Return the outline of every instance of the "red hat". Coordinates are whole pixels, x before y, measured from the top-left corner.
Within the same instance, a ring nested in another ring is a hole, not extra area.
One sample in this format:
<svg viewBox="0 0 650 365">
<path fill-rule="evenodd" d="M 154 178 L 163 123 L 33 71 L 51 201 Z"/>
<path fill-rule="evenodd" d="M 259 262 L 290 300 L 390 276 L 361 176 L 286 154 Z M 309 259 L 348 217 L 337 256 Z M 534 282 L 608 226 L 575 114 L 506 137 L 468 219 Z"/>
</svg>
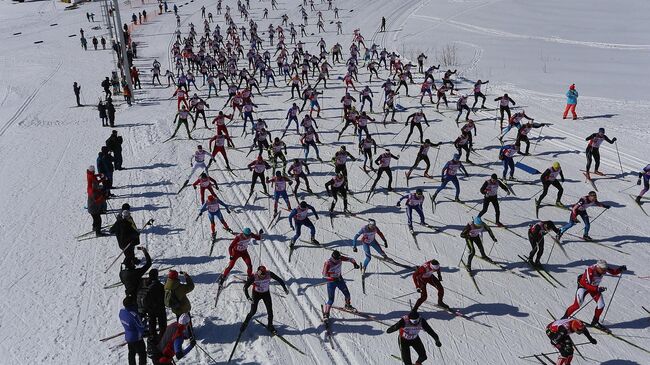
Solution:
<svg viewBox="0 0 650 365">
<path fill-rule="evenodd" d="M 170 270 L 168 273 L 168 278 L 174 280 L 178 279 L 178 272 L 175 270 Z"/>
<path fill-rule="evenodd" d="M 571 84 L 569 89 L 572 90 L 576 89 L 575 88 L 575 84 Z"/>
</svg>

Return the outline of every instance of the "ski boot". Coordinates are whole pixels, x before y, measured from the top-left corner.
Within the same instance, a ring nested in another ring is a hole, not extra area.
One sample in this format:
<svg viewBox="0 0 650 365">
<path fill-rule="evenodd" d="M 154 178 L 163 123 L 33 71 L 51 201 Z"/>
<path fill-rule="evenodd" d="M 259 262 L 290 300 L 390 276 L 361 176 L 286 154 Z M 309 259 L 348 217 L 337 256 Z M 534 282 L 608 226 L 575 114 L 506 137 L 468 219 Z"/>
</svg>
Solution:
<svg viewBox="0 0 650 365">
<path fill-rule="evenodd" d="M 557 200 L 555 204 L 556 206 L 564 208 L 566 206 L 559 200 Z"/>
<path fill-rule="evenodd" d="M 450 307 L 445 303 L 441 300 L 442 301 L 438 301 L 438 306 L 445 309 L 446 310 L 450 310 Z"/>
<path fill-rule="evenodd" d="M 311 239 L 311 243 L 315 245 L 320 245 L 319 241 L 317 240 L 313 237 Z"/>
<path fill-rule="evenodd" d="M 349 310 L 347 311 L 357 312 L 358 310 L 349 303 L 346 303 L 344 307 L 344 309 Z"/>
<path fill-rule="evenodd" d="M 220 287 L 223 286 L 224 282 L 225 282 L 226 276 L 222 275 L 219 279 L 219 284 L 218 284 Z"/>
<path fill-rule="evenodd" d="M 635 199 L 635 202 L 640 205 L 641 203 L 641 196 L 637 196 Z"/>
<path fill-rule="evenodd" d="M 455 196 L 454 201 L 458 203 L 462 203 L 464 202 L 457 197 L 456 198 Z"/>
<path fill-rule="evenodd" d="M 211 237 L 212 241 L 216 241 L 216 232 L 212 232 Z"/>
<path fill-rule="evenodd" d="M 487 261 L 487 262 L 495 264 L 494 263 L 496 262 L 489 257 L 487 256 L 481 256 L 483 260 Z"/>
<path fill-rule="evenodd" d="M 593 240 L 590 236 L 585 234 L 585 235 L 582 236 L 582 239 L 589 242 L 593 241 Z"/>
<path fill-rule="evenodd" d="M 226 231 L 234 235 L 235 234 L 236 234 L 231 228 L 227 227 L 223 229 L 227 230 Z"/>
<path fill-rule="evenodd" d="M 500 228 L 504 228 L 506 226 L 500 222 L 496 222 L 496 226 Z"/>
<path fill-rule="evenodd" d="M 290 247 L 293 247 L 295 244 L 295 239 L 292 238 L 290 241 Z"/>
<path fill-rule="evenodd" d="M 595 319 L 591 321 L 591 326 L 602 331 L 609 333 L 611 333 L 611 330 L 599 322 Z"/>
<path fill-rule="evenodd" d="M 268 323 L 267 328 L 271 333 L 276 334 L 277 332 L 274 326 L 272 325 L 274 324 L 269 324 Z"/>
<path fill-rule="evenodd" d="M 541 202 L 539 199 L 536 198 L 534 199 L 536 207 L 539 207 Z M 557 206 L 557 203 L 556 204 Z"/>
</svg>

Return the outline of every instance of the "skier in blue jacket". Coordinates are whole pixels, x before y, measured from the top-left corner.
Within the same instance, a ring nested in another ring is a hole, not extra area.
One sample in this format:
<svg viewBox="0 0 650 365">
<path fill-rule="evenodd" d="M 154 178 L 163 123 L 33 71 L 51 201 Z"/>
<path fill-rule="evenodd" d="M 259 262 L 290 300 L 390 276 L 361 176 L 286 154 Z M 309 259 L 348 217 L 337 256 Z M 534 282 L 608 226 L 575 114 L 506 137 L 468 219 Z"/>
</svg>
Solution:
<svg viewBox="0 0 650 365">
<path fill-rule="evenodd" d="M 123 303 L 124 308 L 120 309 L 119 316 L 120 320 L 124 328 L 125 340 L 128 346 L 128 357 L 129 365 L 136 365 L 136 354 L 138 357 L 138 365 L 146 365 L 147 359 L 145 343 L 143 339 L 145 331 L 145 327 L 138 312 L 136 298 L 133 296 L 128 296 L 124 298 Z"/>
</svg>

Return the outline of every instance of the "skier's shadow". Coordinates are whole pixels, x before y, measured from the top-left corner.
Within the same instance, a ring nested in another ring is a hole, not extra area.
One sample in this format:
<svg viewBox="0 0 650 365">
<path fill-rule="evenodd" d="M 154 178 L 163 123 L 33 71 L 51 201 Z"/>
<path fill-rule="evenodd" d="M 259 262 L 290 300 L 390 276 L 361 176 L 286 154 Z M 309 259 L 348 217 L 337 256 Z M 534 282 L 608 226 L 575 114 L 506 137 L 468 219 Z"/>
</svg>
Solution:
<svg viewBox="0 0 650 365">
<path fill-rule="evenodd" d="M 642 365 L 637 362 L 628 360 L 618 359 L 611 359 L 613 360 L 608 360 L 604 362 L 601 363 L 601 365 Z"/>
<path fill-rule="evenodd" d="M 177 166 L 176 164 L 162 163 L 157 163 L 150 165 L 146 166 L 128 167 L 124 169 L 127 170 L 148 170 L 160 168 L 167 168 Z"/>
<path fill-rule="evenodd" d="M 624 322 L 612 323 L 607 326 L 612 329 L 616 328 L 629 329 L 645 329 L 650 327 L 650 318 L 646 316 L 632 320 Z"/>
<path fill-rule="evenodd" d="M 527 317 L 530 315 L 527 313 L 521 312 L 518 307 L 502 303 L 477 303 L 464 308 L 458 308 L 470 318 L 475 318 L 481 316 L 504 316 L 523 317 Z"/>
<path fill-rule="evenodd" d="M 613 246 L 620 247 L 626 244 L 641 243 L 646 243 L 650 242 L 647 236 L 624 235 L 617 235 L 619 236 L 607 237 L 606 240 L 608 242 L 615 242 L 617 243 Z"/>
<path fill-rule="evenodd" d="M 169 258 L 162 258 L 155 260 L 156 263 L 164 265 L 172 265 L 176 267 L 184 266 L 189 265 L 196 265 L 205 264 L 216 260 L 226 258 L 222 255 L 214 257 L 208 256 L 189 256 Z"/>
</svg>

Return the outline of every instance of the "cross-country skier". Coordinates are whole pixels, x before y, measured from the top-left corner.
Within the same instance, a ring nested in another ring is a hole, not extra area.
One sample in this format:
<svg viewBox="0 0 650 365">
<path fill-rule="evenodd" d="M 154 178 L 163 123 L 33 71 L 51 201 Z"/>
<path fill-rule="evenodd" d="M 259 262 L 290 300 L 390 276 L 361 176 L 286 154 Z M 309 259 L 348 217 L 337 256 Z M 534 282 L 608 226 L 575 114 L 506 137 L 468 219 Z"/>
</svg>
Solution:
<svg viewBox="0 0 650 365">
<path fill-rule="evenodd" d="M 278 202 L 281 197 L 284 200 L 288 210 L 291 210 L 291 205 L 286 191 L 287 183 L 291 185 L 293 183 L 288 177 L 284 176 L 281 171 L 276 171 L 274 177 L 265 179 L 267 183 L 272 183 L 274 190 L 274 197 L 273 195 L 274 203 L 274 216 L 277 214 Z"/>
<path fill-rule="evenodd" d="M 365 173 L 367 171 L 366 166 L 368 164 L 371 170 L 375 172 L 375 168 L 373 166 L 373 146 L 374 148 L 374 153 L 377 154 L 377 145 L 375 140 L 368 134 L 359 144 L 359 151 L 364 157 L 364 162 L 363 169 Z"/>
<path fill-rule="evenodd" d="M 169 139 L 175 138 L 176 134 L 182 125 L 184 125 L 187 131 L 188 139 L 192 140 L 192 139 L 188 123 L 188 118 L 192 119 L 193 124 L 195 124 L 194 118 L 187 109 L 185 105 L 180 107 L 180 111 L 176 115 L 172 123 L 176 123 L 176 127 L 172 135 Z"/>
<path fill-rule="evenodd" d="M 405 125 L 408 125 L 410 120 L 410 129 L 405 141 L 404 144 L 405 146 L 407 144 L 415 128 L 417 128 L 419 132 L 420 138 L 420 143 L 423 143 L 423 132 L 421 124 L 423 120 L 429 128 L 430 124 L 426 117 L 426 116 L 421 109 L 417 112 L 413 113 L 407 117 Z"/>
<path fill-rule="evenodd" d="M 351 297 L 348 288 L 342 275 L 342 262 L 351 262 L 356 270 L 360 268 L 360 267 L 356 261 L 352 258 L 342 255 L 338 250 L 334 250 L 331 256 L 324 264 L 322 272 L 327 281 L 327 288 L 328 300 L 323 308 L 323 318 L 328 320 L 331 306 L 334 302 L 335 296 L 335 290 L 338 288 L 343 294 L 345 298 L 345 310 L 358 311 L 351 304 Z"/>
<path fill-rule="evenodd" d="M 374 193 L 375 188 L 383 173 L 385 173 L 388 177 L 388 191 L 392 191 L 392 172 L 390 166 L 391 159 L 398 160 L 400 155 L 396 156 L 391 153 L 389 149 L 385 149 L 385 152 L 378 156 L 375 160 L 375 162 L 378 166 L 377 175 L 372 185 L 370 190 L 372 195 L 373 191 Z"/>
<path fill-rule="evenodd" d="M 503 127 L 504 113 L 506 113 L 508 117 L 509 121 L 511 117 L 510 104 L 515 105 L 517 105 L 515 101 L 509 97 L 507 93 L 506 92 L 503 96 L 495 98 L 494 101 L 498 101 L 499 102 L 500 124 L 500 130 L 503 130 L 504 126 Z"/>
<path fill-rule="evenodd" d="M 409 314 L 404 316 L 396 323 L 387 329 L 385 333 L 391 333 L 399 330 L 399 343 L 401 359 L 405 365 L 412 365 L 411 355 L 410 351 L 412 347 L 416 352 L 418 356 L 415 364 L 422 364 L 427 358 L 426 351 L 418 332 L 423 330 L 434 338 L 436 347 L 442 347 L 439 337 L 426 321 L 416 310 L 412 310 Z"/>
<path fill-rule="evenodd" d="M 251 186 L 248 198 L 252 196 L 254 189 L 258 179 L 259 179 L 261 184 L 263 188 L 264 194 L 268 195 L 264 172 L 268 169 L 272 168 L 263 158 L 260 153 L 256 159 L 247 165 L 248 169 L 252 172 Z"/>
<path fill-rule="evenodd" d="M 578 223 L 577 217 L 582 218 L 584 225 L 584 232 L 582 238 L 586 241 L 590 241 L 593 239 L 588 235 L 590 227 L 590 221 L 587 212 L 587 208 L 594 206 L 598 206 L 607 209 L 611 207 L 598 201 L 596 191 L 590 191 L 587 195 L 582 197 L 571 209 L 570 217 L 568 223 L 561 227 L 560 232 L 557 237 L 558 242 L 564 233 L 569 229 Z"/>
<path fill-rule="evenodd" d="M 508 179 L 513 181 L 514 177 L 515 167 L 514 157 L 517 152 L 517 147 L 513 144 L 508 144 L 503 146 L 502 146 L 499 152 L 499 160 L 501 160 L 503 165 L 503 170 L 502 177 L 505 181 L 509 169 L 510 173 Z"/>
<path fill-rule="evenodd" d="M 215 217 L 220 221 L 226 231 L 232 234 L 235 234 L 224 219 L 219 206 L 223 206 L 229 214 L 231 213 L 229 205 L 220 200 L 219 198 L 214 195 L 209 195 L 207 201 L 202 206 L 199 210 L 199 213 L 197 219 L 206 211 L 208 212 L 208 216 L 210 223 L 210 227 L 212 240 L 216 240 L 216 230 Z"/>
<path fill-rule="evenodd" d="M 453 182 L 452 183 L 456 189 L 454 201 L 459 201 L 460 187 L 457 174 L 460 169 L 468 178 L 469 174 L 460 160 L 460 155 L 456 153 L 453 155 L 452 160 L 448 161 L 443 167 L 441 174 L 442 181 L 440 186 L 436 190 L 431 198 L 434 203 L 439 192 L 443 190 L 449 182 Z"/>
<path fill-rule="evenodd" d="M 406 174 L 407 179 L 409 179 L 412 172 L 418 166 L 421 161 L 424 161 L 426 165 L 424 173 L 424 176 L 429 178 L 431 177 L 428 172 L 430 167 L 430 161 L 428 155 L 428 151 L 431 146 L 436 147 L 441 144 L 434 144 L 428 139 L 426 139 L 419 148 L 414 164 L 410 167 Z"/>
<path fill-rule="evenodd" d="M 349 190 L 348 183 L 348 173 L 346 165 L 348 158 L 353 160 L 351 161 L 356 161 L 356 158 L 347 151 L 345 146 L 341 146 L 340 148 L 331 159 L 335 166 L 335 173 L 340 173 L 344 176 L 345 180 L 345 186 L 346 190 Z"/>
<path fill-rule="evenodd" d="M 416 288 L 418 293 L 420 293 L 420 298 L 415 303 L 412 309 L 413 311 L 417 311 L 421 304 L 422 304 L 426 301 L 428 297 L 426 285 L 429 284 L 435 287 L 438 293 L 438 298 L 437 302 L 439 306 L 445 309 L 451 308 L 443 301 L 444 295 L 444 289 L 441 283 L 442 279 L 439 260 L 432 259 L 417 267 L 416 271 L 412 274 L 412 279 Z"/>
<path fill-rule="evenodd" d="M 288 218 L 291 229 L 295 230 L 295 234 L 291 239 L 290 247 L 294 245 L 296 241 L 300 236 L 303 225 L 304 226 L 310 229 L 310 240 L 312 244 L 318 245 L 320 243 L 315 238 L 316 231 L 315 227 L 309 218 L 309 212 L 311 211 L 317 221 L 319 217 L 314 207 L 308 204 L 303 200 L 298 205 L 298 206 L 291 211 Z"/>
<path fill-rule="evenodd" d="M 250 228 L 246 227 L 242 232 L 235 237 L 228 248 L 229 262 L 227 266 L 224 270 L 219 280 L 219 286 L 222 286 L 234 265 L 239 258 L 242 258 L 247 267 L 247 276 L 249 277 L 253 275 L 251 259 L 247 250 L 248 246 L 252 244 L 253 240 L 261 240 L 263 236 L 264 231 L 260 229 L 258 234 L 254 234 Z"/>
<path fill-rule="evenodd" d="M 396 205 L 397 207 L 401 207 L 402 201 L 406 200 L 406 212 L 408 223 L 409 230 L 413 235 L 413 209 L 418 213 L 420 220 L 420 224 L 425 225 L 425 219 L 422 206 L 423 208 L 424 197 L 422 189 L 418 188 L 414 193 L 410 193 L 402 196 L 399 200 Z"/>
<path fill-rule="evenodd" d="M 371 260 L 370 248 L 372 248 L 385 259 L 389 258 L 379 245 L 376 238 L 377 234 L 384 242 L 384 246 L 388 248 L 388 242 L 381 230 L 378 228 L 374 219 L 368 219 L 368 224 L 363 226 L 353 238 L 353 252 L 358 252 L 357 245 L 360 239 L 365 255 L 365 259 L 361 268 L 363 275 L 366 271 L 367 267 Z"/>
<path fill-rule="evenodd" d="M 208 151 L 204 150 L 201 145 L 197 145 L 197 149 L 191 157 L 190 162 L 192 169 L 188 177 L 184 182 L 179 192 L 180 193 L 183 189 L 189 185 L 190 180 L 197 171 L 202 171 L 202 173 L 207 172 L 207 167 L 205 163 L 205 159 L 207 158 L 211 161 L 213 158 Z"/>
<path fill-rule="evenodd" d="M 542 174 L 540 178 L 543 186 L 543 189 L 539 199 L 535 199 L 536 206 L 539 206 L 545 196 L 547 195 L 548 189 L 552 184 L 558 191 L 556 199 L 556 205 L 562 207 L 564 206 L 561 201 L 561 198 L 563 194 L 563 188 L 558 179 L 558 175 L 560 178 L 562 183 L 564 183 L 565 179 L 559 162 L 555 161 L 552 166 L 546 169 Z"/>
<path fill-rule="evenodd" d="M 556 365 L 570 365 L 573 358 L 574 348 L 574 344 L 569 335 L 573 333 L 583 334 L 593 344 L 597 344 L 597 340 L 592 337 L 589 333 L 583 322 L 577 319 L 559 319 L 547 325 L 546 329 L 546 333 L 554 347 L 559 350 L 559 354 Z"/>
<path fill-rule="evenodd" d="M 641 199 L 650 188 L 650 164 L 649 164 L 642 170 L 644 171 L 639 172 L 638 175 L 637 185 L 641 185 L 641 181 L 643 177 L 643 188 L 635 199 L 635 201 L 639 204 L 641 204 Z"/>
<path fill-rule="evenodd" d="M 487 255 L 484 250 L 481 237 L 483 232 L 486 230 L 495 244 L 497 240 L 489 226 L 482 221 L 480 217 L 475 217 L 472 222 L 468 223 L 460 235 L 461 237 L 465 239 L 467 247 L 469 251 L 466 266 L 468 273 L 473 276 L 471 269 L 471 263 L 475 253 L 475 245 L 477 246 L 483 259 L 489 262 L 494 262 Z"/>
<path fill-rule="evenodd" d="M 611 139 L 605 135 L 605 129 L 601 127 L 598 131 L 585 138 L 585 140 L 589 142 L 586 148 L 586 155 L 587 159 L 586 170 L 586 175 L 589 179 L 590 170 L 592 159 L 592 157 L 595 162 L 594 173 L 598 175 L 604 175 L 599 171 L 600 161 L 600 157 L 599 148 L 603 141 L 606 141 L 611 144 L 615 143 L 618 139 L 615 137 Z"/>
<path fill-rule="evenodd" d="M 273 142 L 269 148 L 271 154 L 271 158 L 273 165 L 273 169 L 274 173 L 277 168 L 280 161 L 282 162 L 282 170 L 285 171 L 287 163 L 286 157 L 287 153 L 287 148 L 286 143 L 279 138 L 280 137 L 275 137 Z"/>
<path fill-rule="evenodd" d="M 232 140 L 228 135 L 224 135 L 220 129 L 216 135 L 212 137 L 209 141 L 209 147 L 212 151 L 210 161 L 206 169 L 210 167 L 211 163 L 215 161 L 216 154 L 219 153 L 223 156 L 226 166 L 227 170 L 232 170 L 230 166 L 225 147 L 226 142 L 233 147 L 234 147 Z M 214 142 L 214 148 L 212 145 Z"/>
<path fill-rule="evenodd" d="M 518 130 L 521 128 L 521 122 L 524 118 L 531 122 L 535 120 L 527 115 L 523 109 L 520 111 L 515 113 L 511 116 L 509 116 L 508 121 L 508 125 L 504 128 L 501 129 L 501 133 L 498 139 L 501 142 L 503 142 L 503 138 L 508 134 L 510 130 L 514 127 Z"/>
<path fill-rule="evenodd" d="M 618 266 L 608 264 L 606 261 L 601 259 L 597 263 L 586 268 L 583 274 L 578 277 L 578 286 L 573 304 L 566 309 L 563 319 L 569 318 L 575 312 L 580 308 L 586 295 L 589 294 L 597 304 L 591 323 L 591 326 L 607 331 L 607 328 L 600 323 L 600 317 L 605 306 L 605 302 L 602 293 L 608 289 L 600 284 L 602 279 L 605 274 L 609 274 L 615 276 L 621 275 L 627 269 L 626 265 Z"/>
<path fill-rule="evenodd" d="M 205 194 L 206 190 L 210 192 L 211 195 L 216 196 L 216 192 L 214 191 L 213 187 L 219 190 L 218 184 L 217 184 L 216 180 L 209 176 L 207 173 L 203 172 L 197 180 L 193 184 L 192 182 L 192 186 L 196 191 L 197 185 L 200 189 L 200 196 L 201 204 L 205 204 Z"/>
<path fill-rule="evenodd" d="M 528 133 L 533 129 L 539 128 L 552 125 L 551 123 L 533 123 L 532 121 L 528 121 L 528 122 L 520 126 L 517 135 L 515 144 L 518 148 L 518 152 L 524 155 L 529 155 L 530 142 L 528 137 Z M 521 153 L 521 144 L 522 142 L 526 144 L 525 152 Z"/>
<path fill-rule="evenodd" d="M 293 163 L 288 167 L 288 172 L 293 178 L 296 184 L 294 187 L 293 194 L 298 202 L 297 193 L 298 189 L 300 185 L 300 179 L 302 178 L 305 182 L 306 187 L 306 191 L 313 194 L 312 190 L 310 188 L 308 179 L 306 174 L 310 173 L 308 165 L 302 160 L 297 158 L 293 160 Z"/>
<path fill-rule="evenodd" d="M 270 292 L 270 283 L 271 279 L 277 281 L 282 287 L 286 295 L 289 292 L 283 280 L 273 272 L 267 269 L 264 265 L 260 265 L 254 275 L 249 277 L 246 282 L 243 289 L 246 297 L 251 303 L 251 307 L 250 310 L 241 326 L 240 331 L 245 329 L 252 318 L 257 312 L 258 306 L 260 299 L 264 302 L 267 312 L 267 329 L 273 333 L 277 333 L 273 325 L 273 317 L 272 298 Z M 248 289 L 251 285 L 253 286 L 252 297 L 249 294 Z"/>
<path fill-rule="evenodd" d="M 482 210 L 479 212 L 478 217 L 482 217 L 487 211 L 490 203 L 494 206 L 495 212 L 496 224 L 499 228 L 504 226 L 500 221 L 500 212 L 497 193 L 499 187 L 505 191 L 510 196 L 510 192 L 508 188 L 503 182 L 499 180 L 497 174 L 492 174 L 490 178 L 484 182 L 482 186 L 479 191 L 484 195 L 483 204 Z"/>
<path fill-rule="evenodd" d="M 482 99 L 482 103 L 480 108 L 485 108 L 485 104 L 486 98 L 484 94 L 482 93 L 481 88 L 482 85 L 489 83 L 489 80 L 488 80 L 484 82 L 479 79 L 475 83 L 473 88 L 474 102 L 472 106 L 472 109 L 474 109 L 480 97 Z"/>
<path fill-rule="evenodd" d="M 528 262 L 532 265 L 540 267 L 541 265 L 540 259 L 544 251 L 544 236 L 552 230 L 555 234 L 559 234 L 559 230 L 552 221 L 548 220 L 549 221 L 541 221 L 529 226 L 528 233 L 528 238 L 531 245 L 531 250 L 528 256 Z"/>
<path fill-rule="evenodd" d="M 466 95 L 461 95 L 458 99 L 456 103 L 456 108 L 458 112 L 457 118 L 455 119 L 456 123 L 459 123 L 459 120 L 464 110 L 465 112 L 466 110 L 466 115 L 465 120 L 469 119 L 470 108 L 467 104 L 468 100 L 468 95 L 464 94 Z"/>
</svg>

